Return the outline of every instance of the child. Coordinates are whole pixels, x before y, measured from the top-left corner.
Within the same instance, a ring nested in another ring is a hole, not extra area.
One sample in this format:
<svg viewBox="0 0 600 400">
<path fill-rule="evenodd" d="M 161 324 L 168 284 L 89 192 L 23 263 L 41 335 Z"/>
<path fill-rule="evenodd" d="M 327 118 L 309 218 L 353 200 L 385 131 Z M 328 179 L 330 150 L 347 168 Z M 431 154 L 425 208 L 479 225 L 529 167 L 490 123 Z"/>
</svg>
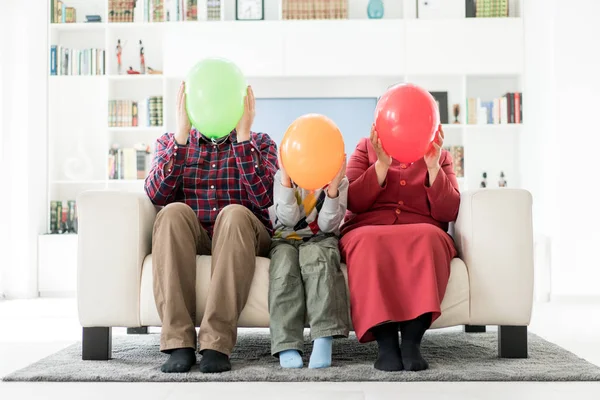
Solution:
<svg viewBox="0 0 600 400">
<path fill-rule="evenodd" d="M 345 281 L 340 268 L 340 255 L 338 244 L 339 227 L 346 211 L 347 203 L 348 180 L 345 176 L 346 165 L 345 160 L 335 179 L 325 188 L 311 192 L 295 186 L 279 162 L 280 170 L 275 174 L 274 199 L 276 216 L 275 233 L 270 252 L 270 275 L 269 302 L 272 354 L 279 357 L 281 366 L 285 368 L 302 368 L 303 332 L 307 315 L 313 341 L 313 351 L 310 358 L 309 368 L 323 368 L 331 366 L 332 342 L 333 337 L 347 337 L 349 328 L 348 299 Z"/>
</svg>

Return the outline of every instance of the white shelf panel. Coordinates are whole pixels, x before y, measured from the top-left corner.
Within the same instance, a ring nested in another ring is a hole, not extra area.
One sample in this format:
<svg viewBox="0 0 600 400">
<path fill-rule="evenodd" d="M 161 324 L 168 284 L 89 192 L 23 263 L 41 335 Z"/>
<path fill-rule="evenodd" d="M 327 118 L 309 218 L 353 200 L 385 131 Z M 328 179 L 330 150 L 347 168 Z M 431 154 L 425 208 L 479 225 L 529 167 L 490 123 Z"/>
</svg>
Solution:
<svg viewBox="0 0 600 400">
<path fill-rule="evenodd" d="M 88 23 L 82 22 L 84 23 L 58 23 L 50 24 L 50 28 L 52 32 L 73 31 L 80 31 L 84 32 L 99 31 L 106 30 L 107 24 L 102 22 L 96 23 Z"/>
<path fill-rule="evenodd" d="M 79 185 L 100 184 L 105 184 L 106 180 L 86 180 L 82 181 L 72 180 L 74 181 L 68 180 L 52 180 L 51 182 L 52 184 L 67 185 Z"/>
<path fill-rule="evenodd" d="M 159 74 L 123 74 L 121 75 L 109 75 L 109 80 L 114 81 L 133 81 L 131 82 L 140 81 L 161 81 L 165 75 Z"/>
<path fill-rule="evenodd" d="M 521 74 L 523 70 L 523 22 L 521 18 L 468 18 L 461 20 L 406 20 L 406 69 L 408 74 Z"/>
<path fill-rule="evenodd" d="M 109 127 L 107 128 L 109 132 L 116 132 L 137 133 L 164 133 L 165 131 L 165 127 Z"/>
<path fill-rule="evenodd" d="M 184 24 L 175 23 L 165 31 L 163 50 L 164 72 L 170 76 L 186 76 L 190 69 L 200 60 L 207 57 L 220 57 L 228 59 L 236 63 L 246 76 L 281 76 L 284 71 L 284 39 L 281 30 L 282 26 L 280 21 L 265 21 L 257 23 L 247 23 L 231 21 Z"/>
<path fill-rule="evenodd" d="M 507 130 L 505 129 L 515 130 L 519 129 L 524 125 L 520 124 L 467 124 L 469 125 L 464 125 L 467 130 Z"/>
<path fill-rule="evenodd" d="M 395 76 L 404 74 L 405 33 L 403 20 L 336 20 L 330 21 L 318 20 L 316 21 L 282 21 L 281 26 L 285 41 L 284 54 L 284 74 L 290 76 Z"/>
<path fill-rule="evenodd" d="M 85 81 L 97 80 L 99 81 L 108 79 L 106 75 L 49 75 L 51 81 L 54 82 L 67 81 L 72 82 L 76 80 L 87 80 Z"/>
</svg>

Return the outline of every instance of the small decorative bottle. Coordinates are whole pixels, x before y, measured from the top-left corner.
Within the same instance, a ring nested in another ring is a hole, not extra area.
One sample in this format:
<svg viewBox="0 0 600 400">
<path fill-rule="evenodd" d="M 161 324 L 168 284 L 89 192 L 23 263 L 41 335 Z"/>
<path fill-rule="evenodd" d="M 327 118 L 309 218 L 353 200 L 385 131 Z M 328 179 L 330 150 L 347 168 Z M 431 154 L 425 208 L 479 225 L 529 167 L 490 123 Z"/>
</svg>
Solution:
<svg viewBox="0 0 600 400">
<path fill-rule="evenodd" d="M 487 173 L 485 172 L 483 172 L 482 177 L 482 181 L 480 183 L 480 188 L 486 188 L 487 186 Z"/>
<path fill-rule="evenodd" d="M 371 19 L 379 19 L 383 18 L 384 12 L 384 5 L 383 0 L 369 0 L 368 6 L 367 8 L 368 18 Z"/>
<path fill-rule="evenodd" d="M 144 47 L 141 40 L 139 41 L 140 51 L 140 74 L 145 74 L 146 72 L 145 55 L 144 51 Z"/>
<path fill-rule="evenodd" d="M 503 171 L 501 171 L 500 176 L 499 182 L 498 183 L 499 187 L 507 187 L 507 182 L 504 175 Z"/>
</svg>

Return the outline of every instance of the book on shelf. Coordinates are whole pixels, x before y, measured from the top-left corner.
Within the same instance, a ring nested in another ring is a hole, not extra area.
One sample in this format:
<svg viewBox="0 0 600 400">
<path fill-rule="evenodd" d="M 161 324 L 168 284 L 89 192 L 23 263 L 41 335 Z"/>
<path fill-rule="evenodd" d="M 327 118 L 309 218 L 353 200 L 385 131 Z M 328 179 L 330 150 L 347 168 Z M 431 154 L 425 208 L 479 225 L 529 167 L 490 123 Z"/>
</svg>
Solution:
<svg viewBox="0 0 600 400">
<path fill-rule="evenodd" d="M 113 23 L 134 22 L 134 7 L 137 0 L 109 0 L 109 11 L 108 15 L 109 19 L 109 22 Z"/>
<path fill-rule="evenodd" d="M 210 21 L 217 21 L 221 20 L 221 0 L 207 0 L 206 6 L 207 8 L 207 20 Z"/>
<path fill-rule="evenodd" d="M 476 18 L 488 18 L 509 17 L 509 0 L 477 0 L 475 6 L 475 14 Z"/>
<path fill-rule="evenodd" d="M 164 22 L 187 21 L 198 21 L 198 0 L 136 0 L 133 10 L 133 22 Z"/>
<path fill-rule="evenodd" d="M 77 19 L 76 16 L 76 9 L 73 7 L 68 7 L 63 1 L 59 0 L 50 0 L 50 15 L 51 23 L 75 23 Z"/>
<path fill-rule="evenodd" d="M 138 144 L 130 148 L 121 148 L 116 144 L 111 147 L 108 156 L 108 178 L 111 180 L 129 180 L 144 179 L 150 170 L 151 156 L 150 146 L 143 144 Z"/>
<path fill-rule="evenodd" d="M 108 109 L 108 126 L 111 127 L 160 127 L 164 125 L 163 116 L 163 107 L 162 96 L 151 96 L 140 101 L 122 100 L 109 100 Z"/>
<path fill-rule="evenodd" d="M 467 124 L 520 124 L 523 122 L 522 105 L 523 96 L 521 92 L 509 92 L 501 97 L 488 101 L 482 102 L 480 98 L 471 98 L 467 99 Z"/>
<path fill-rule="evenodd" d="M 50 51 L 50 75 L 104 75 L 106 62 L 105 50 L 101 49 L 71 49 L 56 45 L 52 45 Z"/>
<path fill-rule="evenodd" d="M 303 20 L 326 19 L 348 19 L 348 0 L 282 0 L 282 19 L 287 20 Z"/>
<path fill-rule="evenodd" d="M 66 201 L 50 201 L 50 218 L 48 232 L 52 234 L 77 233 L 78 223 L 76 202 L 73 200 Z"/>
<path fill-rule="evenodd" d="M 464 146 L 445 146 L 444 148 L 449 152 L 452 158 L 453 162 L 453 167 L 456 177 L 460 178 L 464 177 Z"/>
</svg>

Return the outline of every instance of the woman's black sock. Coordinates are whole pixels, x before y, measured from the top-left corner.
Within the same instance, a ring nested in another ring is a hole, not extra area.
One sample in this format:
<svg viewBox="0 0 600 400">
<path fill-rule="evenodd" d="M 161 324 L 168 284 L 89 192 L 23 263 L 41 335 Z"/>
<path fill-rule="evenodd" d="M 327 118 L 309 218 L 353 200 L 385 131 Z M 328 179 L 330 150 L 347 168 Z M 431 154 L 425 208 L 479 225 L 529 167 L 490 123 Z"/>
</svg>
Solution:
<svg viewBox="0 0 600 400">
<path fill-rule="evenodd" d="M 405 370 L 410 371 L 418 371 L 427 369 L 429 366 L 427 361 L 422 356 L 420 350 L 421 341 L 426 331 L 430 326 L 432 321 L 432 313 L 426 313 L 412 320 L 406 321 L 400 323 L 400 329 L 402 338 L 401 347 L 400 345 L 403 365 Z"/>
<path fill-rule="evenodd" d="M 374 335 L 378 344 L 379 350 L 378 358 L 374 365 L 375 368 L 382 371 L 401 371 L 403 367 L 402 359 L 400 351 L 398 331 L 398 327 L 397 323 L 386 323 L 372 328 L 371 331 Z"/>
</svg>

